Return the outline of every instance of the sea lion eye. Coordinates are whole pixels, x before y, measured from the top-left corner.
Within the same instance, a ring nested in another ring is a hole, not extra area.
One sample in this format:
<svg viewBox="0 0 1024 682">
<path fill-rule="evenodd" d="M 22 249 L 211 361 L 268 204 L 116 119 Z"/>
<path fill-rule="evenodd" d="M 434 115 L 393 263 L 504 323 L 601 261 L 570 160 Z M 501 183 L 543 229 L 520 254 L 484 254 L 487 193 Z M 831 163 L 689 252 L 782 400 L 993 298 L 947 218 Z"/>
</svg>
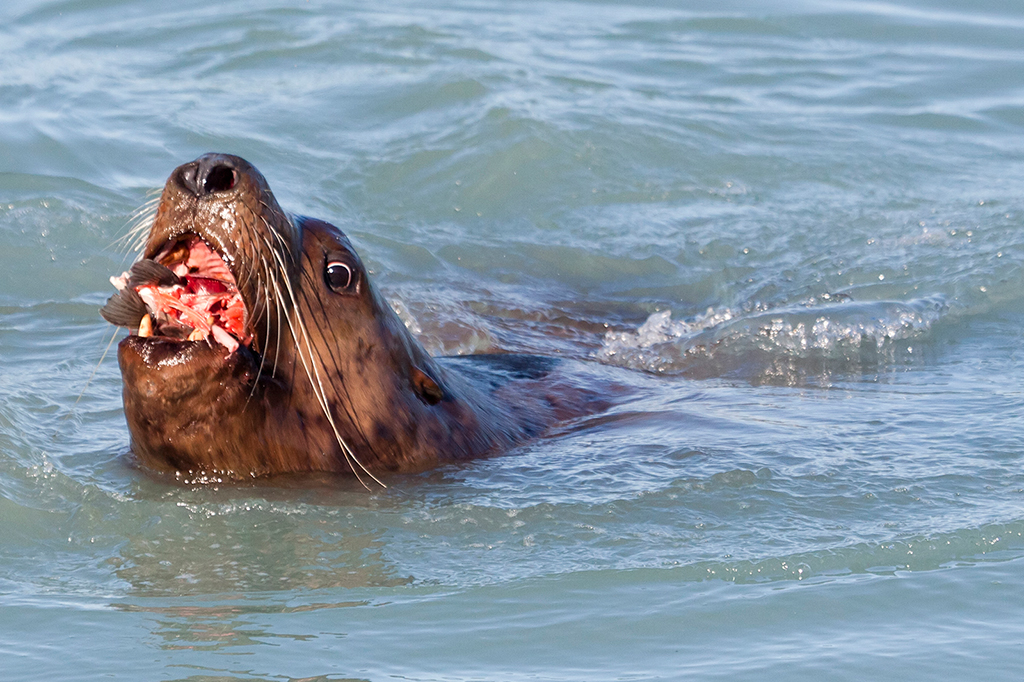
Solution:
<svg viewBox="0 0 1024 682">
<path fill-rule="evenodd" d="M 345 263 L 338 261 L 330 261 L 325 268 L 325 278 L 328 285 L 335 291 L 340 293 L 349 289 L 355 284 L 355 277 L 352 267 Z"/>
</svg>

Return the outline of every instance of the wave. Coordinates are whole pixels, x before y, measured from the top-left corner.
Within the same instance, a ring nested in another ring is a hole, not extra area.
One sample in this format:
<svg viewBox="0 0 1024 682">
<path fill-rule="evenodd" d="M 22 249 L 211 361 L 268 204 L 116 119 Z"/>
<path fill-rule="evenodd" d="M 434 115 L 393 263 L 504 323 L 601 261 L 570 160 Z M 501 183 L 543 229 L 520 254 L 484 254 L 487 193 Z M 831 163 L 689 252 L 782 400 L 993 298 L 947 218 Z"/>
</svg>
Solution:
<svg viewBox="0 0 1024 682">
<path fill-rule="evenodd" d="M 689 320 L 673 320 L 671 310 L 656 311 L 635 331 L 609 331 L 594 358 L 602 362 L 657 373 L 681 373 L 697 377 L 738 376 L 761 381 L 790 383 L 816 375 L 820 377 L 877 370 L 882 366 L 908 363 L 915 351 L 912 341 L 923 338 L 951 308 L 941 296 L 907 302 L 889 301 L 858 302 L 844 301 L 823 306 L 816 302 L 787 308 L 744 311 L 711 308 Z"/>
</svg>

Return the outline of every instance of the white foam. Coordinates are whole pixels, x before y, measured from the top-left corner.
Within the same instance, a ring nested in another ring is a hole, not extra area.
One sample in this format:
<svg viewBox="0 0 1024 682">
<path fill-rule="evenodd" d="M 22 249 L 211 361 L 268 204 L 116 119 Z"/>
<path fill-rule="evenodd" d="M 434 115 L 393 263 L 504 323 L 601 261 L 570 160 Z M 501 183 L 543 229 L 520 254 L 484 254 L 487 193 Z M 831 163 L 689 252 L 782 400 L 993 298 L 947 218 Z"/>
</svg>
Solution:
<svg viewBox="0 0 1024 682">
<path fill-rule="evenodd" d="M 682 370 L 700 362 L 702 358 L 713 358 L 719 362 L 731 356 L 749 364 L 754 352 L 768 361 L 779 358 L 829 360 L 854 359 L 862 363 L 865 353 L 878 355 L 894 352 L 896 342 L 919 337 L 927 332 L 948 308 L 942 300 L 925 299 L 905 303 L 889 301 L 855 302 L 740 312 L 730 309 L 711 309 L 689 320 L 673 320 L 670 310 L 656 311 L 634 332 L 608 332 L 595 356 L 600 361 L 633 368 L 661 372 Z"/>
</svg>

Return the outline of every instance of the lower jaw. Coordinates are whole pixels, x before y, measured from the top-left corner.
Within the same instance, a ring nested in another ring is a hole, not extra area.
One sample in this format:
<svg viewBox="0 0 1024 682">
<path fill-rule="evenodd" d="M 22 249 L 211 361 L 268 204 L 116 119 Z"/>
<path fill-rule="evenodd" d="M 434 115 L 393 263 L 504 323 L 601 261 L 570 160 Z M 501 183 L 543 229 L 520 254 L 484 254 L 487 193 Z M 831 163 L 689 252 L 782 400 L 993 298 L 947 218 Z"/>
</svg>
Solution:
<svg viewBox="0 0 1024 682">
<path fill-rule="evenodd" d="M 214 325 L 208 333 L 201 330 L 175 326 L 165 323 L 157 330 L 153 329 L 152 314 L 145 316 L 136 336 L 143 339 L 154 338 L 178 343 L 201 342 L 208 344 L 218 345 L 228 354 L 232 353 L 242 346 L 241 342 L 219 325 Z"/>
<path fill-rule="evenodd" d="M 178 393 L 195 393 L 197 387 L 229 381 L 250 385 L 257 379 L 261 363 L 260 357 L 246 346 L 239 346 L 232 352 L 219 344 L 208 341 L 189 341 L 160 336 L 143 337 L 131 335 L 122 340 L 118 347 L 118 355 L 126 390 L 130 389 L 133 382 L 156 382 L 158 391 L 171 395 Z"/>
</svg>

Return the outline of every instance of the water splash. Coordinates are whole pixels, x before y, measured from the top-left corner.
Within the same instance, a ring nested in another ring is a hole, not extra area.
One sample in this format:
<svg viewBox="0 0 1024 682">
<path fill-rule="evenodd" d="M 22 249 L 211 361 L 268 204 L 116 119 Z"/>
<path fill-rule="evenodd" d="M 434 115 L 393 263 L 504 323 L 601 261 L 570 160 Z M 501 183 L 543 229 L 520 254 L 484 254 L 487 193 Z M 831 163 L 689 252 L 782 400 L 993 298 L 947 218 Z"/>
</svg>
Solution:
<svg viewBox="0 0 1024 682">
<path fill-rule="evenodd" d="M 909 342 L 924 337 L 935 323 L 945 315 L 949 307 L 942 298 L 929 298 L 908 302 L 885 301 L 863 302 L 847 301 L 823 306 L 815 302 L 800 306 L 771 310 L 755 309 L 750 312 L 711 308 L 689 320 L 672 320 L 670 309 L 654 313 L 635 331 L 609 331 L 595 357 L 602 362 L 658 373 L 683 373 L 699 376 L 741 375 L 753 379 L 792 383 L 799 377 L 863 371 L 867 367 L 896 363 L 913 356 L 914 348 Z"/>
</svg>

